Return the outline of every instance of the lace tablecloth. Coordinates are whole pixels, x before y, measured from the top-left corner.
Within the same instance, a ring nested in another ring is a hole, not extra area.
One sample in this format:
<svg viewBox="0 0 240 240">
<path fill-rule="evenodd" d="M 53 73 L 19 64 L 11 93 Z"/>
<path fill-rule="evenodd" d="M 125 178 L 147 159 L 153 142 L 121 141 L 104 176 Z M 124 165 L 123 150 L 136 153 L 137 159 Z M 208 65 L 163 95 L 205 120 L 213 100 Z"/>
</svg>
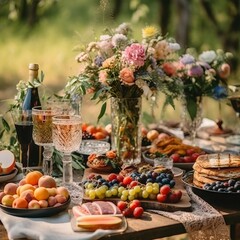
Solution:
<svg viewBox="0 0 240 240">
<path fill-rule="evenodd" d="M 186 231 L 189 235 L 190 239 L 195 240 L 230 240 L 230 231 L 228 226 L 227 226 L 223 217 L 219 212 L 206 202 L 195 194 L 193 193 L 191 188 L 187 185 L 186 189 L 192 201 L 192 212 L 177 211 L 175 212 L 168 212 L 156 210 L 147 210 L 170 218 L 178 221 L 182 223 L 185 227 Z"/>
</svg>

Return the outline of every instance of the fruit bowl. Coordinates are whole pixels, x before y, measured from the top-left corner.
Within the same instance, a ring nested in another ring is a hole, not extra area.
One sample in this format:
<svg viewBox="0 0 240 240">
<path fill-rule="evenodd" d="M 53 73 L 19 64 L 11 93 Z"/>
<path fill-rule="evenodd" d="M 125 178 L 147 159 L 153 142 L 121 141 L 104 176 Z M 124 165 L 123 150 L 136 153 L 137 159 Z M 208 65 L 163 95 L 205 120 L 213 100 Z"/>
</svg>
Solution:
<svg viewBox="0 0 240 240">
<path fill-rule="evenodd" d="M 225 207 L 232 209 L 240 209 L 239 200 L 240 202 L 240 193 L 228 192 L 220 192 L 208 190 L 198 187 L 193 184 L 193 175 L 194 171 L 189 171 L 191 172 L 187 172 L 182 178 L 184 184 L 191 187 L 193 192 L 207 202 L 214 205 Z"/>
<path fill-rule="evenodd" d="M 36 209 L 32 209 L 14 208 L 5 206 L 1 204 L 0 203 L 0 208 L 6 213 L 14 216 L 25 217 L 37 218 L 40 217 L 47 217 L 52 216 L 61 212 L 67 209 L 71 201 L 71 198 L 67 198 L 69 199 L 64 203 L 58 206 L 52 207 L 42 208 Z"/>
</svg>

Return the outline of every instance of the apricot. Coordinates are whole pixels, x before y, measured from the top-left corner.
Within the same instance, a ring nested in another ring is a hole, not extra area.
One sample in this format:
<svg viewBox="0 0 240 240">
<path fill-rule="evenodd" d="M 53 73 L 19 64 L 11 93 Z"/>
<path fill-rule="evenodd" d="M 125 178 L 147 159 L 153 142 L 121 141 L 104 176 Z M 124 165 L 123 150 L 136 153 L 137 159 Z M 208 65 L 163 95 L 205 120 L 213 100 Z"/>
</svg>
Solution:
<svg viewBox="0 0 240 240">
<path fill-rule="evenodd" d="M 26 183 L 33 185 L 38 185 L 38 183 L 39 179 L 44 175 L 39 171 L 31 171 L 33 172 L 29 172 L 26 176 L 25 179 Z"/>
<path fill-rule="evenodd" d="M 62 203 L 61 204 L 67 201 L 67 198 L 59 194 L 58 193 L 55 197 L 58 203 Z"/>
<path fill-rule="evenodd" d="M 37 188 L 34 192 L 34 197 L 38 200 L 47 200 L 49 198 L 49 194 L 48 190 L 44 187 L 41 187 Z"/>
<path fill-rule="evenodd" d="M 28 203 L 28 209 L 40 209 L 41 207 L 40 203 L 36 200 L 34 199 L 32 200 Z"/>
<path fill-rule="evenodd" d="M 57 201 L 56 197 L 52 196 L 51 195 L 48 199 L 48 206 L 52 207 L 53 206 L 57 203 Z"/>
<path fill-rule="evenodd" d="M 28 189 L 24 191 L 20 194 L 20 197 L 26 199 L 27 201 L 28 202 L 29 202 L 34 199 L 35 199 L 34 195 L 34 191 L 30 189 Z"/>
<path fill-rule="evenodd" d="M 69 194 L 68 189 L 65 187 L 61 186 L 57 188 L 57 194 L 64 196 L 67 200 L 69 196 Z"/>
<path fill-rule="evenodd" d="M 48 201 L 46 200 L 40 200 L 38 201 L 42 209 L 43 208 L 47 208 L 48 206 Z"/>
<path fill-rule="evenodd" d="M 24 178 L 20 180 L 18 184 L 20 186 L 27 184 L 26 183 L 26 179 Z"/>
<path fill-rule="evenodd" d="M 8 195 L 3 196 L 2 201 L 1 200 L 2 205 L 10 207 L 12 207 L 13 202 L 15 199 L 12 195 L 6 194 Z"/>
<path fill-rule="evenodd" d="M 7 183 L 4 187 L 4 193 L 7 194 L 13 195 L 17 193 L 17 191 L 18 185 L 14 183 Z"/>
<path fill-rule="evenodd" d="M 49 192 L 49 196 L 55 196 L 57 193 L 57 188 L 47 188 L 48 192 Z"/>
<path fill-rule="evenodd" d="M 17 198 L 13 201 L 12 206 L 14 208 L 28 208 L 28 203 L 26 199 L 19 197 Z"/>
<path fill-rule="evenodd" d="M 43 175 L 43 176 L 39 178 L 38 182 L 38 186 L 40 187 L 51 188 L 56 188 L 56 184 L 57 186 L 55 179 L 52 177 L 48 175 Z"/>
<path fill-rule="evenodd" d="M 2 191 L 1 193 L 0 191 L 0 202 L 1 204 L 2 199 L 6 194 Z"/>
<path fill-rule="evenodd" d="M 159 134 L 157 130 L 150 130 L 147 134 L 147 140 L 148 138 L 151 142 L 152 141 L 157 138 Z"/>
<path fill-rule="evenodd" d="M 30 184 L 26 184 L 22 186 L 21 185 L 19 191 L 17 190 L 19 197 L 23 191 L 24 193 L 24 191 L 29 189 L 33 191 L 35 191 L 35 187 Z"/>
</svg>

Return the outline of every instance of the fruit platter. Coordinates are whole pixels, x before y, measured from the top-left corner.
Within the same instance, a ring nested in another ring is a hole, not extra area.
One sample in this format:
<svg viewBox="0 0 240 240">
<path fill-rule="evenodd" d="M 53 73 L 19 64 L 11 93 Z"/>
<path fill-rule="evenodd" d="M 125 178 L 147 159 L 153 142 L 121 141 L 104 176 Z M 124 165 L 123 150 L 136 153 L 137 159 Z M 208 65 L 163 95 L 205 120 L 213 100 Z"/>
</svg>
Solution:
<svg viewBox="0 0 240 240">
<path fill-rule="evenodd" d="M 83 179 L 84 193 L 83 201 L 86 202 L 91 201 L 108 200 L 113 202 L 118 205 L 120 209 L 124 208 L 120 205 L 126 206 L 133 201 L 139 201 L 144 209 L 160 209 L 169 211 L 182 210 L 191 210 L 190 198 L 181 184 L 179 179 L 175 179 L 171 170 L 161 167 L 155 168 L 143 165 L 137 171 L 133 170 L 132 172 L 124 169 L 119 173 L 103 173 L 99 174 L 92 169 L 86 169 Z M 126 211 L 126 214 L 124 211 L 124 216 L 128 216 L 132 210 Z"/>
<path fill-rule="evenodd" d="M 193 171 L 188 172 L 183 176 L 183 180 L 184 184 L 190 186 L 194 192 L 206 201 L 210 203 L 216 204 L 222 206 L 227 206 L 231 208 L 240 208 L 239 204 L 240 198 L 240 160 L 239 156 L 228 154 L 210 154 L 199 157 L 193 166 Z"/>
<path fill-rule="evenodd" d="M 38 171 L 32 171 L 27 174 L 19 183 L 14 183 L 12 182 L 6 183 L 3 189 L 0 193 L 0 208 L 5 212 L 12 215 L 24 217 L 44 217 L 53 215 L 58 213 L 66 209 L 69 205 L 71 201 L 70 196 L 68 191 L 65 187 L 61 186 L 57 186 L 55 179 L 51 176 L 45 175 Z"/>
</svg>

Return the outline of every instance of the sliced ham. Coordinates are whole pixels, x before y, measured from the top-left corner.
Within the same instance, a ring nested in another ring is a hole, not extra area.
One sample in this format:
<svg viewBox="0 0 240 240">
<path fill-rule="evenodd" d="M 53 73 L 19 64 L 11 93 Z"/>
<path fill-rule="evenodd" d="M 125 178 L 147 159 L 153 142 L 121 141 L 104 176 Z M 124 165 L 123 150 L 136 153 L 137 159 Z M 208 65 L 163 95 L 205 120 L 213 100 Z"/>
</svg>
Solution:
<svg viewBox="0 0 240 240">
<path fill-rule="evenodd" d="M 101 215 L 108 214 L 116 214 L 116 208 L 113 207 L 114 204 L 109 203 L 111 202 L 105 201 L 96 201 L 92 203 L 93 205 L 97 207 L 99 212 L 100 212 Z"/>
<path fill-rule="evenodd" d="M 97 215 L 102 214 L 98 211 L 100 210 L 94 205 L 90 202 L 85 202 L 87 203 L 83 203 L 81 206 L 87 210 L 85 211 L 87 211 L 92 215 Z"/>
<path fill-rule="evenodd" d="M 73 206 L 72 211 L 74 216 L 77 217 L 81 216 L 90 215 L 90 212 L 89 211 L 85 211 L 87 210 L 83 207 L 79 205 L 80 206 Z"/>
</svg>

